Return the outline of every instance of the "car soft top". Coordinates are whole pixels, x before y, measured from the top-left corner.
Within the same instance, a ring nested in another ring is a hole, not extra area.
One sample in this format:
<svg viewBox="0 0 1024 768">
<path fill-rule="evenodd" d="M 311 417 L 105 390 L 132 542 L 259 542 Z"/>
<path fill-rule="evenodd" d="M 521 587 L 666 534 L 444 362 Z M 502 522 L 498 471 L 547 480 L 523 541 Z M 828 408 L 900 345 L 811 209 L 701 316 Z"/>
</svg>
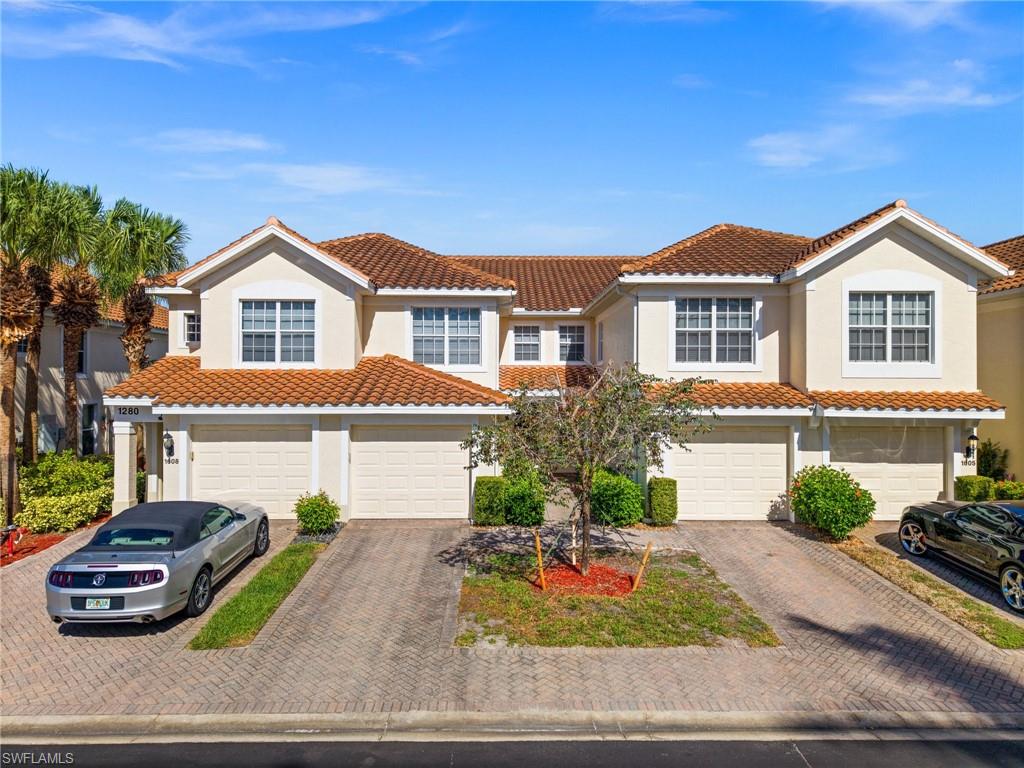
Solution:
<svg viewBox="0 0 1024 768">
<path fill-rule="evenodd" d="M 166 549 L 182 550 L 190 547 L 199 541 L 203 515 L 211 509 L 221 505 L 213 502 L 183 501 L 170 501 L 139 504 L 113 516 L 98 529 L 91 542 L 84 548 L 99 551 L 120 551 Z M 169 531 L 172 535 L 171 543 L 165 547 L 150 546 L 140 547 L 94 544 L 100 533 L 114 529 L 131 527 L 157 528 Z"/>
</svg>

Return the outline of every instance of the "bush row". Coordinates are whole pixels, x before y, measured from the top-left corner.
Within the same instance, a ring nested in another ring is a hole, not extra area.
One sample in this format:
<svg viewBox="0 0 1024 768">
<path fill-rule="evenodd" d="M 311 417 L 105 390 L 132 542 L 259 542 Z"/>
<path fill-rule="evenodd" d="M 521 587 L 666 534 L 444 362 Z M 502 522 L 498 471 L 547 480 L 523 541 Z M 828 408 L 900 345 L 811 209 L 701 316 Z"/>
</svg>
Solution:
<svg viewBox="0 0 1024 768">
<path fill-rule="evenodd" d="M 1013 481 L 1009 480 L 995 481 L 991 477 L 976 475 L 956 477 L 955 484 L 955 499 L 966 501 L 1015 500 L 1024 499 L 1024 481 Z"/>
<path fill-rule="evenodd" d="M 876 505 L 871 493 L 865 489 L 846 471 L 830 466 L 823 465 L 806 467 L 795 475 L 790 491 L 790 503 L 796 518 L 817 528 L 837 540 L 845 539 L 851 531 L 868 523 L 872 518 Z"/>
<path fill-rule="evenodd" d="M 535 475 L 527 474 L 516 477 L 508 478 L 504 476 L 486 476 L 477 478 L 475 487 L 474 508 L 474 524 L 484 526 L 510 525 L 527 526 L 535 526 L 543 524 L 546 498 L 543 486 Z"/>
<path fill-rule="evenodd" d="M 33 533 L 52 532 L 69 532 L 90 522 L 100 515 L 110 511 L 113 498 L 113 461 L 111 456 L 89 456 L 78 459 L 72 451 L 46 453 L 34 464 L 22 467 L 19 485 L 23 509 L 15 518 L 15 524 L 27 528 Z"/>
</svg>

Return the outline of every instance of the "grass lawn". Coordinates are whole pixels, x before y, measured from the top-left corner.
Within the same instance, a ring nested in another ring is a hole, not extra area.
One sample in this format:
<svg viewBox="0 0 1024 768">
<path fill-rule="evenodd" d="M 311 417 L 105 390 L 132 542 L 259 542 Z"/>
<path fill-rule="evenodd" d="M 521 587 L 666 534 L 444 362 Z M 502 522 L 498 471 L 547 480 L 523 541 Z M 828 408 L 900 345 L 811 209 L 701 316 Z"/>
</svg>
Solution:
<svg viewBox="0 0 1024 768">
<path fill-rule="evenodd" d="M 1003 617 L 991 606 L 968 595 L 891 553 L 854 538 L 834 545 L 838 549 L 937 610 L 941 613 L 997 647 L 1004 649 L 1024 649 L 1024 625 Z"/>
<path fill-rule="evenodd" d="M 535 574 L 535 561 L 527 556 L 491 554 L 483 568 L 473 568 L 463 582 L 460 604 L 460 631 L 455 644 L 461 646 L 488 645 L 500 642 L 515 645 L 558 647 L 629 647 L 714 646 L 730 640 L 752 647 L 775 646 L 781 642 L 772 630 L 697 554 L 653 555 L 640 589 L 625 597 L 580 596 L 542 592 L 530 582 Z M 595 562 L 635 572 L 636 561 L 603 553 Z"/>
<path fill-rule="evenodd" d="M 255 575 L 234 597 L 217 609 L 211 619 L 191 641 L 188 647 L 194 650 L 205 650 L 248 645 L 306 573 L 326 545 L 315 543 L 293 543 L 280 552 Z"/>
</svg>

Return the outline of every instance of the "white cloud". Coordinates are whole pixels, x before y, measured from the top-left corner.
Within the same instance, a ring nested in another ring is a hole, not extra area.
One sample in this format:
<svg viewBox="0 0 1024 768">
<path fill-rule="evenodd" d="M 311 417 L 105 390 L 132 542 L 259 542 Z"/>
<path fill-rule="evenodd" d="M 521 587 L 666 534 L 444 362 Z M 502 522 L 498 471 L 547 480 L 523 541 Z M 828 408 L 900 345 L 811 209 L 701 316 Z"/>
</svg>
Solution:
<svg viewBox="0 0 1024 768">
<path fill-rule="evenodd" d="M 95 6 L 35 1 L 19 3 L 20 13 L 4 20 L 4 54 L 24 58 L 47 58 L 75 55 L 150 62 L 180 68 L 189 60 L 203 60 L 242 66 L 253 65 L 237 41 L 273 33 L 329 30 L 372 23 L 405 10 L 400 4 L 380 4 L 372 5 L 312 3 L 306 4 L 183 4 L 158 19 L 108 11 Z"/>
<path fill-rule="evenodd" d="M 204 129 L 175 129 L 160 132 L 151 137 L 139 139 L 138 143 L 160 151 L 203 154 L 241 151 L 258 152 L 267 151 L 275 147 L 260 134 L 243 133 L 230 130 Z"/>
<path fill-rule="evenodd" d="M 702 89 L 710 86 L 710 82 L 700 75 L 691 73 L 685 73 L 676 76 L 672 81 L 675 86 L 684 89 Z"/>
<path fill-rule="evenodd" d="M 390 170 L 355 164 L 328 162 L 319 164 L 285 163 L 199 164 L 173 172 L 176 178 L 191 180 L 216 181 L 259 180 L 259 188 L 271 196 L 282 197 L 289 193 L 304 200 L 345 196 L 357 193 L 378 192 L 401 195 L 438 196 L 443 193 L 429 189 L 417 178 Z"/>
<path fill-rule="evenodd" d="M 920 112 L 938 109 L 963 107 L 968 108 L 991 107 L 1007 103 L 1017 98 L 1016 94 L 979 91 L 972 83 L 942 82 L 925 78 L 904 81 L 896 85 L 859 89 L 849 95 L 850 102 L 884 108 L 903 113 Z"/>
<path fill-rule="evenodd" d="M 658 0 L 632 0 L 628 2 L 615 1 L 600 3 L 598 14 L 603 18 L 611 20 L 645 23 L 676 22 L 693 23 L 704 23 L 720 21 L 730 16 L 729 12 L 718 8 L 686 1 Z"/>
<path fill-rule="evenodd" d="M 755 163 L 765 167 L 788 170 L 802 170 L 814 167 L 833 172 L 851 171 L 888 164 L 896 159 L 896 152 L 884 144 L 866 135 L 861 127 L 854 125 L 829 125 L 816 130 L 806 131 L 786 131 L 764 134 L 749 141 L 747 147 L 753 151 Z"/>
<path fill-rule="evenodd" d="M 382 46 L 368 45 L 358 47 L 361 52 L 391 58 L 397 61 L 411 66 L 420 67 L 424 65 L 424 60 L 422 55 L 413 51 Z"/>
<path fill-rule="evenodd" d="M 828 8 L 844 8 L 852 10 L 864 16 L 896 24 L 912 30 L 926 30 L 941 26 L 961 27 L 966 24 L 963 4 L 959 2 L 928 2 L 888 0 L 828 0 L 822 4 Z"/>
<path fill-rule="evenodd" d="M 476 25 L 464 20 L 434 30 L 424 35 L 404 41 L 408 43 L 400 47 L 392 45 L 362 45 L 357 49 L 361 52 L 390 58 L 402 63 L 416 67 L 425 67 L 450 48 L 454 39 L 476 29 Z"/>
</svg>

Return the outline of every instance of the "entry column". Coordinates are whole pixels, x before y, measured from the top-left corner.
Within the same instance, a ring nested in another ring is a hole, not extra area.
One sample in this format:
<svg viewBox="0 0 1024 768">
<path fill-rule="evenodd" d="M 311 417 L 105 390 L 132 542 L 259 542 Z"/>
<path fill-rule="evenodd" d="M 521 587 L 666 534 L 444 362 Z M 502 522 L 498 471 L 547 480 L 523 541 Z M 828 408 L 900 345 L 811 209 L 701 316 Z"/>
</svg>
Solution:
<svg viewBox="0 0 1024 768">
<path fill-rule="evenodd" d="M 115 421 L 113 426 L 114 438 L 114 496 L 112 506 L 112 513 L 116 514 L 128 508 L 137 504 L 136 483 L 137 453 L 137 444 L 135 426 L 132 422 L 120 421 Z"/>
</svg>

